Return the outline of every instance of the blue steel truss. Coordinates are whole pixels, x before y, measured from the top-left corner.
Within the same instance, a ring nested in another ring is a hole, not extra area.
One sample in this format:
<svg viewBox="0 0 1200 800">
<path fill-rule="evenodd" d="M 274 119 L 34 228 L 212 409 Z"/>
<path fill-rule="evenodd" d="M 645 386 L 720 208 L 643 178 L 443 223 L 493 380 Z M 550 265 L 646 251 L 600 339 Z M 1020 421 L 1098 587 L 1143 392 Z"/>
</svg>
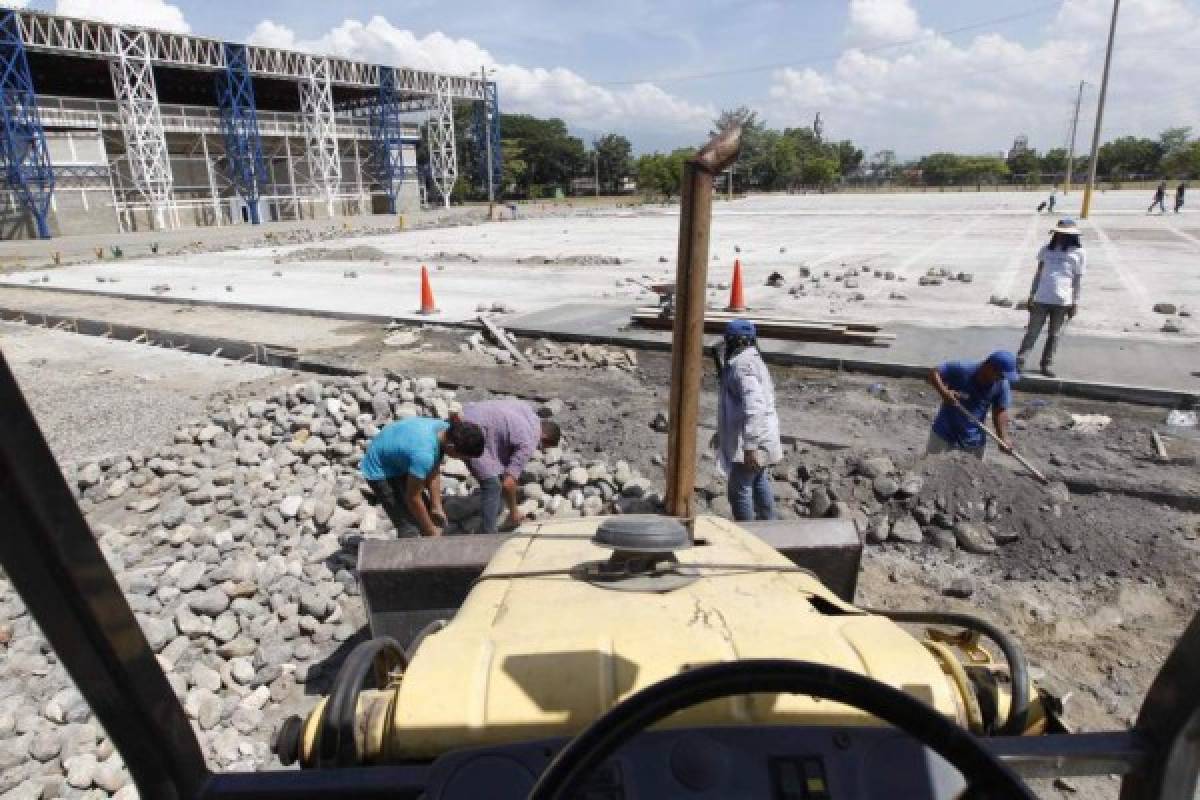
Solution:
<svg viewBox="0 0 1200 800">
<path fill-rule="evenodd" d="M 497 86 L 496 82 L 488 81 L 483 84 L 484 99 L 474 105 L 473 136 L 476 146 L 477 175 L 482 189 L 486 191 L 488 183 L 487 172 L 487 148 L 491 150 L 492 180 L 495 194 L 499 195 L 501 191 L 502 164 L 501 157 L 501 142 Z"/>
<path fill-rule="evenodd" d="M 0 110 L 1 118 L 0 164 L 3 168 L 6 185 L 17 191 L 33 218 L 39 238 L 51 238 L 47 218 L 55 184 L 54 171 L 49 157 L 44 131 L 36 103 L 36 97 L 23 41 L 15 12 L 3 9 L 0 13 Z"/>
<path fill-rule="evenodd" d="M 250 223 L 260 224 L 259 199 L 268 178 L 258 126 L 253 86 L 247 60 L 247 49 L 245 45 L 225 42 L 224 47 L 225 70 L 216 77 L 216 90 L 227 159 L 227 172 L 230 180 L 247 205 Z"/>
<path fill-rule="evenodd" d="M 371 164 L 375 179 L 387 196 L 389 214 L 397 213 L 397 198 L 401 184 L 406 174 L 403 159 L 404 138 L 400 115 L 402 109 L 401 98 L 397 91 L 395 70 L 390 67 L 379 67 L 380 79 L 376 98 L 370 109 L 370 119 L 373 144 Z"/>
</svg>

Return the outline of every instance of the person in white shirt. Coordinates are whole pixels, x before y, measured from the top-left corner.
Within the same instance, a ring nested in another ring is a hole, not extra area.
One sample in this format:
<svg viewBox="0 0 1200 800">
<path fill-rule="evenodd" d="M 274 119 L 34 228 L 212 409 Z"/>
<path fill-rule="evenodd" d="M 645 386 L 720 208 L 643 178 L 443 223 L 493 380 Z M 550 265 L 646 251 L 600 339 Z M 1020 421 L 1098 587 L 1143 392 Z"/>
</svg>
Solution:
<svg viewBox="0 0 1200 800">
<path fill-rule="evenodd" d="M 770 467 L 782 460 L 783 455 L 773 382 L 757 346 L 755 326 L 749 320 L 735 319 L 727 323 L 724 341 L 724 360 L 714 351 L 718 366 L 718 399 L 717 442 L 719 450 L 718 467 L 728 482 L 727 494 L 735 521 L 776 519 Z"/>
<path fill-rule="evenodd" d="M 1081 296 L 1082 280 L 1086 266 L 1086 254 L 1080 240 L 1080 230 L 1073 219 L 1062 219 L 1051 231 L 1051 241 L 1039 251 L 1037 272 L 1034 277 L 1028 302 L 1029 322 L 1017 355 L 1018 369 L 1023 369 L 1028 355 L 1033 349 L 1044 325 L 1049 321 L 1049 329 L 1041 360 L 1041 368 L 1044 375 L 1054 378 L 1053 361 L 1061 332 L 1066 321 L 1075 317 Z"/>
</svg>

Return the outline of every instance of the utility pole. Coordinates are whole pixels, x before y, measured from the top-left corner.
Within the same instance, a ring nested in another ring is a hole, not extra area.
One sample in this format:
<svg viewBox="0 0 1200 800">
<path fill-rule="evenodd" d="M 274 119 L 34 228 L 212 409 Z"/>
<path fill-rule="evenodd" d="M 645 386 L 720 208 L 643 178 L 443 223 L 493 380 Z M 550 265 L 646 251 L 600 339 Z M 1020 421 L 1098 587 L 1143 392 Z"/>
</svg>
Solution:
<svg viewBox="0 0 1200 800">
<path fill-rule="evenodd" d="M 484 87 L 484 131 L 486 158 L 487 182 L 489 209 L 489 221 L 494 213 L 493 161 L 491 127 L 492 123 L 491 116 L 491 103 L 487 100 L 488 94 L 486 87 L 487 81 L 487 70 L 485 64 L 481 69 L 481 80 Z"/>
<path fill-rule="evenodd" d="M 1096 176 L 1103 114 L 1110 70 L 1113 47 L 1120 0 L 1113 0 L 1113 8 L 1102 78 L 1098 102 L 1092 146 L 1088 180 L 1085 187 L 1081 213 L 1082 218 L 1087 219 L 1089 214 L 1092 195 Z"/>
<path fill-rule="evenodd" d="M 1064 196 L 1069 195 L 1072 183 L 1073 162 L 1074 156 L 1078 122 L 1083 92 L 1086 82 L 1081 80 L 1079 86 L 1070 132 L 1070 136 L 1064 188 Z"/>
<path fill-rule="evenodd" d="M 600 192 L 599 174 L 597 141 L 593 140 L 594 172 L 594 195 L 598 200 Z"/>
</svg>

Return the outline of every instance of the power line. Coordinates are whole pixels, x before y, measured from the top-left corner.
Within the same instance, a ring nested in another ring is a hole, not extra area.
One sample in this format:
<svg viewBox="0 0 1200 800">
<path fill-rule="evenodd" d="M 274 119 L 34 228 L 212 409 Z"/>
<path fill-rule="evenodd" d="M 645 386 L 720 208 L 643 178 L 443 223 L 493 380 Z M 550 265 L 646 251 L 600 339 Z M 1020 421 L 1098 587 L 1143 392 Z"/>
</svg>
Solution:
<svg viewBox="0 0 1200 800">
<path fill-rule="evenodd" d="M 865 48 L 855 48 L 860 52 L 869 54 L 919 44 L 934 36 L 948 37 L 983 28 L 1017 21 L 1061 9 L 1065 0 L 1058 0 L 1050 5 L 1042 4 L 1027 10 L 945 30 L 928 30 L 916 37 Z M 663 77 L 615 81 L 593 82 L 601 86 L 619 86 L 646 83 L 667 84 L 718 77 L 755 73 L 790 67 L 805 66 L 838 60 L 844 51 L 832 52 L 814 58 L 796 62 L 780 62 L 733 69 Z"/>
</svg>

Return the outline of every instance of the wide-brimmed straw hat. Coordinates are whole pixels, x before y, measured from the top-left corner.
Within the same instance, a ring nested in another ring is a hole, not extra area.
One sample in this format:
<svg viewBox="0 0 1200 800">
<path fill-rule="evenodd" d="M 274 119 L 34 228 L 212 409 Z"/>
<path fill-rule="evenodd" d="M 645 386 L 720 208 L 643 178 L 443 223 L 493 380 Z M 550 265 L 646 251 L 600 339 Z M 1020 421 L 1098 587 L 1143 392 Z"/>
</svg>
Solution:
<svg viewBox="0 0 1200 800">
<path fill-rule="evenodd" d="M 1064 218 L 1059 220 L 1055 227 L 1050 230 L 1050 233 L 1058 233 L 1074 235 L 1080 235 L 1081 231 L 1074 220 L 1069 218 Z"/>
</svg>

